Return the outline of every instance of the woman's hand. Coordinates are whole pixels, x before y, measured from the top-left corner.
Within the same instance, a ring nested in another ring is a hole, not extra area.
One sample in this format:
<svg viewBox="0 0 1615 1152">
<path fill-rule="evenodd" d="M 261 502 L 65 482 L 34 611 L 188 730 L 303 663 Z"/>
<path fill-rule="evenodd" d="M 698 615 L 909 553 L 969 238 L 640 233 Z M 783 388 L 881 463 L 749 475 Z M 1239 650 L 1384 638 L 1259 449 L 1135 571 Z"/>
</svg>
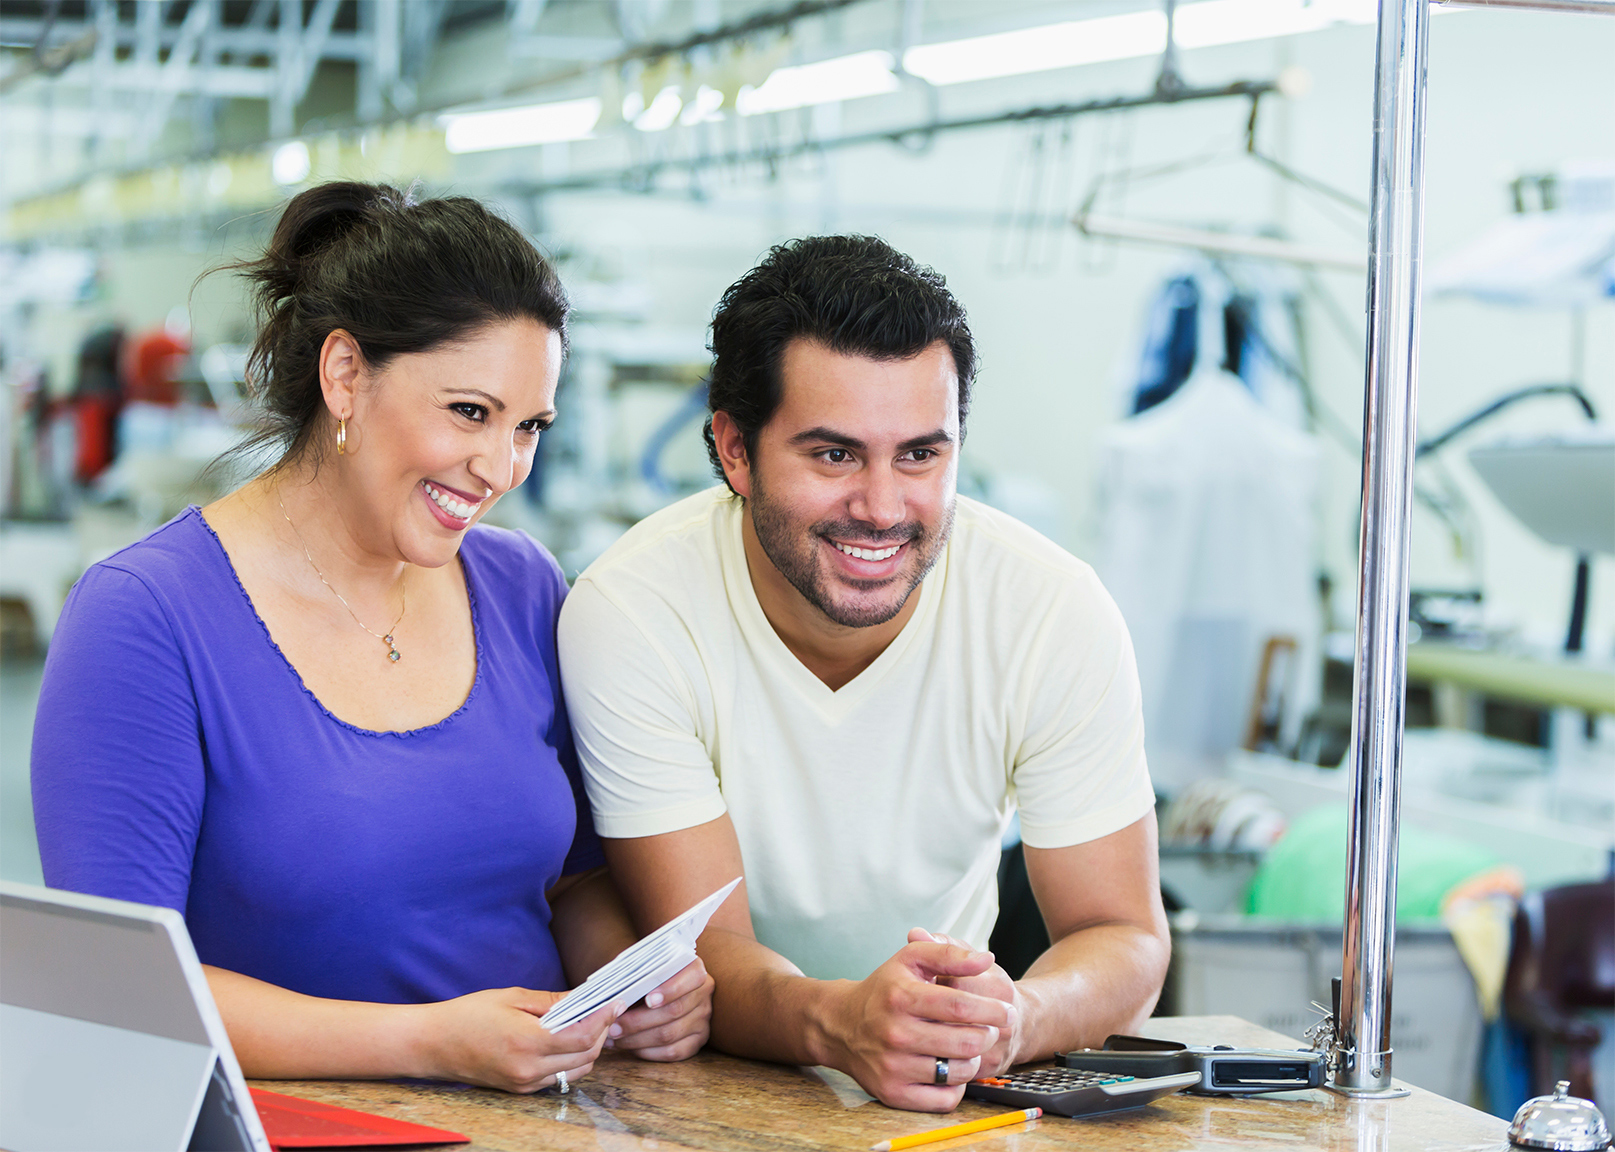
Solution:
<svg viewBox="0 0 1615 1152">
<path fill-rule="evenodd" d="M 707 1042 L 710 1030 L 711 1005 L 714 982 L 698 957 L 689 965 L 646 996 L 643 1006 L 631 1008 L 611 1027 L 607 1046 L 630 1052 L 642 1059 L 663 1062 L 683 1060 L 693 1055 Z"/>
<path fill-rule="evenodd" d="M 557 1073 L 565 1072 L 570 1080 L 589 1073 L 623 1008 L 616 1002 L 553 1034 L 544 1028 L 539 1018 L 565 994 L 508 987 L 488 990 L 420 1007 L 419 1034 L 424 1055 L 423 1074 L 433 1078 L 448 1079 L 520 1093 L 531 1093 L 557 1082 Z"/>
</svg>

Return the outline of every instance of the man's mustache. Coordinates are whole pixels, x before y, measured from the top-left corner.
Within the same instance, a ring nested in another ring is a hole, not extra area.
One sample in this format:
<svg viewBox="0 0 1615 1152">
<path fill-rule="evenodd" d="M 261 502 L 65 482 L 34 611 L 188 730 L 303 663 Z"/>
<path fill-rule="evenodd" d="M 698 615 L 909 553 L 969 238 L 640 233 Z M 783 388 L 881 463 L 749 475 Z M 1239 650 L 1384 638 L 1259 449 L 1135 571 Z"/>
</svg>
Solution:
<svg viewBox="0 0 1615 1152">
<path fill-rule="evenodd" d="M 921 539 L 925 534 L 925 528 L 918 522 L 908 522 L 883 530 L 873 530 L 868 525 L 853 521 L 823 521 L 813 527 L 814 534 L 826 539 L 857 546 L 881 547 Z"/>
</svg>

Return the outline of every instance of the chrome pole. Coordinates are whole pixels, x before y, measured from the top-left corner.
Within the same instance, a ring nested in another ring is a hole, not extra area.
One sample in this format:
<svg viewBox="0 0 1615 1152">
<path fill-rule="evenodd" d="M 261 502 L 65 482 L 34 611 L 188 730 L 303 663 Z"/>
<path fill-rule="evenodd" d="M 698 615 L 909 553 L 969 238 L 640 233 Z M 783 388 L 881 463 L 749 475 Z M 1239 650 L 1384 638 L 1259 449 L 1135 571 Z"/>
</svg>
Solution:
<svg viewBox="0 0 1615 1152">
<path fill-rule="evenodd" d="M 1401 756 L 1404 713 L 1409 549 L 1419 339 L 1425 92 L 1429 13 L 1427 0 L 1381 0 L 1378 19 L 1359 585 L 1354 688 L 1345 923 L 1337 1050 L 1331 1087 L 1356 1097 L 1404 1095 L 1392 1086 L 1390 1030 Z"/>
</svg>

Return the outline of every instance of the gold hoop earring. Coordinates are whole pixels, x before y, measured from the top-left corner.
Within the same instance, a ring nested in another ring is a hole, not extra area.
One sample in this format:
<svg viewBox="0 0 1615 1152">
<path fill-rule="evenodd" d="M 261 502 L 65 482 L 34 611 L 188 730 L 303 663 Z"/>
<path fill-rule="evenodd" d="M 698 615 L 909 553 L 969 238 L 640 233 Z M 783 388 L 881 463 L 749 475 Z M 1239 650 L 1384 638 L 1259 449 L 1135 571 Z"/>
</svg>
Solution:
<svg viewBox="0 0 1615 1152">
<path fill-rule="evenodd" d="M 339 419 L 339 425 L 336 438 L 336 447 L 338 455 L 345 455 L 346 435 L 345 420 Z"/>
</svg>

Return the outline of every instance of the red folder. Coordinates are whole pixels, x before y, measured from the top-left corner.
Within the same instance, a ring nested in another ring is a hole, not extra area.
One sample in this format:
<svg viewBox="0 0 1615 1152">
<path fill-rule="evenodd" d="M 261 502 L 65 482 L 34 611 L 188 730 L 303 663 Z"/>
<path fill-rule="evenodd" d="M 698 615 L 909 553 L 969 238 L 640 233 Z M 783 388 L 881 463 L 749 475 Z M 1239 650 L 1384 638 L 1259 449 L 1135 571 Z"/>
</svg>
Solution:
<svg viewBox="0 0 1615 1152">
<path fill-rule="evenodd" d="M 252 1087 L 250 1091 L 269 1141 L 277 1149 L 300 1149 L 369 1148 L 402 1145 L 469 1144 L 470 1138 L 459 1133 L 392 1119 L 359 1111 L 301 1099 Z"/>
</svg>

